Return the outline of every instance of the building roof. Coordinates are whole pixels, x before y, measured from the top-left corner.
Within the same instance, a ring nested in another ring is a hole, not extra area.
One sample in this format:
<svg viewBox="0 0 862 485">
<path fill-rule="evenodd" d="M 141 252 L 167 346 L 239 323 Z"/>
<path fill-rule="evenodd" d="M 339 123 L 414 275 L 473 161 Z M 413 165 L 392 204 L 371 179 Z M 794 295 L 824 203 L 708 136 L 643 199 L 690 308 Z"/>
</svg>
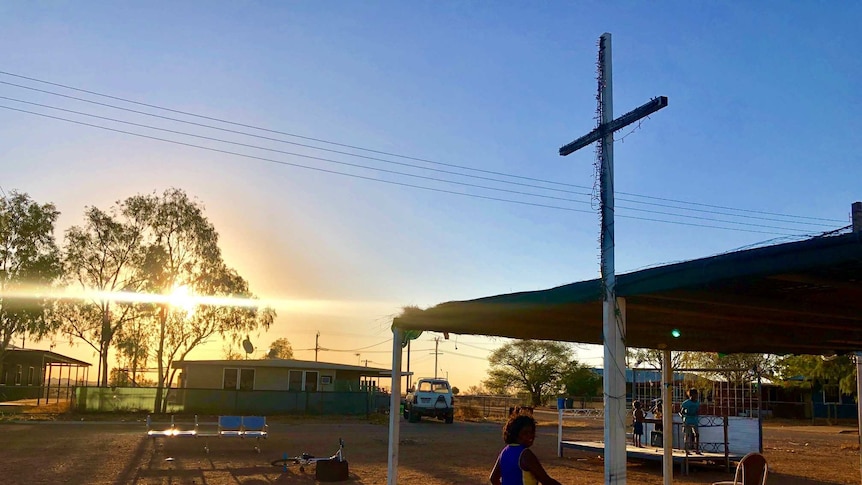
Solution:
<svg viewBox="0 0 862 485">
<path fill-rule="evenodd" d="M 314 361 L 310 361 L 291 359 L 248 359 L 244 360 L 192 360 L 178 361 L 173 363 L 172 368 L 183 369 L 191 364 L 196 365 L 201 365 L 241 367 L 258 367 L 298 369 L 335 370 L 361 372 L 366 375 L 373 375 L 382 374 L 391 375 L 391 369 L 377 368 L 373 367 L 349 365 Z"/>
<path fill-rule="evenodd" d="M 76 359 L 48 350 L 31 349 L 11 346 L 6 349 L 7 355 L 13 354 L 16 355 L 38 358 L 43 358 L 45 364 L 62 364 L 79 366 L 84 367 L 88 367 L 92 364 Z"/>
<path fill-rule="evenodd" d="M 616 295 L 625 299 L 626 325 L 625 342 L 628 347 L 731 353 L 817 354 L 846 353 L 862 349 L 862 235 L 858 232 L 740 251 L 653 268 L 617 276 Z M 425 310 L 410 311 L 395 319 L 394 325 L 404 329 L 602 344 L 602 284 L 598 278 L 543 290 L 505 294 L 465 301 L 445 302 Z M 679 338 L 674 338 L 670 332 L 679 330 Z"/>
</svg>

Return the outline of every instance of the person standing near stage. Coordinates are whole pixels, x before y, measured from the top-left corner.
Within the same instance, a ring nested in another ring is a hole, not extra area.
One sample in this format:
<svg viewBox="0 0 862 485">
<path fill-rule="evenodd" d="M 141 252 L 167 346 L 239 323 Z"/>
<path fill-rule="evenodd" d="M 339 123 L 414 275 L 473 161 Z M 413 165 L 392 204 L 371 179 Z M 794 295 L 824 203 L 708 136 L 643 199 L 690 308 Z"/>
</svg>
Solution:
<svg viewBox="0 0 862 485">
<path fill-rule="evenodd" d="M 633 401 L 633 425 L 632 444 L 636 447 L 643 447 L 642 440 L 644 429 L 645 412 L 642 407 L 642 403 L 638 400 Z"/>
<path fill-rule="evenodd" d="M 688 399 L 681 404 L 679 415 L 682 417 L 686 448 L 696 454 L 701 454 L 699 447 L 699 433 L 698 429 L 699 419 L 699 412 L 698 391 L 692 387 L 687 393 Z"/>
</svg>

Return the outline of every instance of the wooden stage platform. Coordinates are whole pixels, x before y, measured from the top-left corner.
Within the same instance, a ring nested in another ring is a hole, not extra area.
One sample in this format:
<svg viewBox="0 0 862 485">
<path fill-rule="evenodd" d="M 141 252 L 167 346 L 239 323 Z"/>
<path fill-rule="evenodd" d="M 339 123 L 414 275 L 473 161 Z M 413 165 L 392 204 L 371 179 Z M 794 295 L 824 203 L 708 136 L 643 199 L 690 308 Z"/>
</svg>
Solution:
<svg viewBox="0 0 862 485">
<path fill-rule="evenodd" d="M 729 470 L 731 461 L 739 461 L 743 456 L 732 452 L 726 456 L 724 453 L 704 452 L 700 454 L 690 454 L 686 457 L 685 450 L 673 449 L 672 454 L 674 464 L 678 464 L 683 473 L 687 473 L 688 466 L 694 464 L 716 464 L 724 466 Z M 627 459 L 636 459 L 662 461 L 664 452 L 662 448 L 653 446 L 647 446 L 640 448 L 627 444 L 626 449 Z M 586 451 L 604 455 L 604 443 L 597 441 L 564 441 L 560 441 L 560 455 L 566 449 Z"/>
</svg>

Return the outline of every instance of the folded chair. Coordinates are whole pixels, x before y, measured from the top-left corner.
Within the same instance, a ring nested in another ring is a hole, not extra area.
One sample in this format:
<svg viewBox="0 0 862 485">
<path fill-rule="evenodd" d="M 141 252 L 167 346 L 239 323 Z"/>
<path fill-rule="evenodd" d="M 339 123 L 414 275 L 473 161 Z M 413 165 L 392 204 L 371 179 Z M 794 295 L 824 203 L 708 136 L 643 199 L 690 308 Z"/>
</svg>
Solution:
<svg viewBox="0 0 862 485">
<path fill-rule="evenodd" d="M 714 482 L 713 485 L 763 485 L 766 483 L 768 468 L 765 458 L 760 453 L 752 452 L 745 455 L 738 463 L 733 481 Z"/>
</svg>

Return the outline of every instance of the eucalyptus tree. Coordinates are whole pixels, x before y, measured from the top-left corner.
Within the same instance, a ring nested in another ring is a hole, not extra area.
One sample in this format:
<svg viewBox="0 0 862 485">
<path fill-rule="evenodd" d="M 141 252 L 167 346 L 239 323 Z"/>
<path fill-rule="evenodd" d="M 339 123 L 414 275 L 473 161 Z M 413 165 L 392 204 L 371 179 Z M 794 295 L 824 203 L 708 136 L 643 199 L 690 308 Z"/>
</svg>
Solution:
<svg viewBox="0 0 862 485">
<path fill-rule="evenodd" d="M 573 361 L 573 352 L 568 344 L 554 341 L 526 340 L 518 340 L 504 345 L 493 352 L 488 359 L 490 369 L 488 377 L 483 383 L 492 393 L 500 393 L 510 389 L 520 390 L 529 393 L 532 405 L 536 406 L 544 404 L 548 397 L 560 389 L 561 379 Z"/>
<path fill-rule="evenodd" d="M 266 354 L 266 359 L 292 359 L 294 355 L 292 346 L 287 338 L 279 338 L 272 342 L 269 350 Z"/>
<path fill-rule="evenodd" d="M 851 395 L 857 392 L 856 372 L 857 368 L 853 356 L 849 355 L 834 356 L 806 355 L 789 355 L 778 357 L 776 364 L 777 378 L 788 383 L 794 383 L 793 378 L 802 377 L 807 386 L 815 382 L 837 384 L 840 394 Z M 859 396 L 857 396 L 857 404 L 859 401 Z"/>
<path fill-rule="evenodd" d="M 55 282 L 62 270 L 59 253 L 54 236 L 54 228 L 59 212 L 52 203 L 38 204 L 26 193 L 11 191 L 8 195 L 4 194 L 0 198 L 0 363 L 4 360 L 6 349 L 15 338 L 29 334 L 39 339 L 48 335 L 54 330 L 54 322 L 46 317 L 46 301 L 37 295 Z"/>
<path fill-rule="evenodd" d="M 167 403 L 164 389 L 171 386 L 175 375 L 172 362 L 185 359 L 189 352 L 212 337 L 217 336 L 236 341 L 252 330 L 270 327 L 275 315 L 272 309 L 255 306 L 246 280 L 224 263 L 218 243 L 218 234 L 204 214 L 202 205 L 178 189 L 169 189 L 162 194 L 140 195 L 129 198 L 125 203 L 131 214 L 144 223 L 143 259 L 140 269 L 148 292 L 168 297 L 181 289 L 192 297 L 208 297 L 207 303 L 184 308 L 165 299 L 149 306 L 148 313 L 153 328 L 150 333 L 158 371 L 156 401 L 157 409 L 164 411 Z M 214 303 L 213 298 L 224 298 Z"/>
<path fill-rule="evenodd" d="M 633 368 L 637 368 L 645 365 L 657 369 L 661 369 L 663 365 L 663 351 L 656 349 L 632 348 L 626 348 L 626 356 L 627 366 Z M 671 367 L 675 370 L 687 367 L 691 367 L 693 362 L 698 359 L 696 357 L 697 352 L 677 351 L 671 351 Z"/>
<path fill-rule="evenodd" d="M 740 384 L 751 382 L 756 376 L 761 375 L 771 376 L 774 372 L 776 356 L 770 354 L 744 353 L 726 354 L 702 352 L 696 352 L 692 362 L 695 367 L 706 370 L 699 372 L 706 378 L 720 378 L 729 383 Z"/>
<path fill-rule="evenodd" d="M 108 386 L 108 356 L 117 336 L 125 335 L 122 328 L 139 317 L 135 304 L 114 296 L 119 292 L 137 292 L 143 288 L 144 280 L 140 275 L 139 266 L 143 259 L 142 244 L 142 223 L 131 214 L 125 205 L 120 203 L 108 212 L 92 207 L 85 209 L 84 225 L 71 227 L 66 231 L 63 258 L 65 278 L 68 287 L 81 291 L 80 296 L 59 301 L 55 308 L 55 315 L 62 323 L 61 330 L 71 341 L 80 340 L 95 350 L 99 356 L 98 380 L 101 386 Z M 125 340 L 120 349 L 127 350 L 135 343 Z"/>
</svg>

